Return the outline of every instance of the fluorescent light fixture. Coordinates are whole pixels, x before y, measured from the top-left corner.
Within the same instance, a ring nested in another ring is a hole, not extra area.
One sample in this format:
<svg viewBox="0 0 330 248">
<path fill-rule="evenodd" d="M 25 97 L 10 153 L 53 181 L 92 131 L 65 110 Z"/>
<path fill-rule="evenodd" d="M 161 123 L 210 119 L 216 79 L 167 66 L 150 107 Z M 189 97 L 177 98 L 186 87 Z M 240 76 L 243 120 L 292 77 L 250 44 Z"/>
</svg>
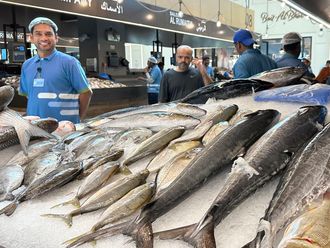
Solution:
<svg viewBox="0 0 330 248">
<path fill-rule="evenodd" d="M 285 3 L 289 6 L 293 8 L 303 14 L 308 16 L 312 19 L 321 24 L 323 24 L 324 27 L 329 28 L 330 28 L 330 24 L 328 23 L 316 16 L 304 9 L 295 3 L 287 0 L 285 0 Z"/>
<path fill-rule="evenodd" d="M 151 20 L 155 17 L 151 14 L 147 14 L 146 17 L 147 20 Z"/>
</svg>

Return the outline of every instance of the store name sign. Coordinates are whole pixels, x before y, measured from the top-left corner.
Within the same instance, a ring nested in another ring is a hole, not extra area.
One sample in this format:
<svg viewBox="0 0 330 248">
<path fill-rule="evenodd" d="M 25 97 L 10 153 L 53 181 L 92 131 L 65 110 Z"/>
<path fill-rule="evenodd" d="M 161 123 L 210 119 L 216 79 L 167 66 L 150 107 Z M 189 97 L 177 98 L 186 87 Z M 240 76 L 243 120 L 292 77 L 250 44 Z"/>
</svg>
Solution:
<svg viewBox="0 0 330 248">
<path fill-rule="evenodd" d="M 170 12 L 169 18 L 170 17 L 169 23 L 172 24 L 180 26 L 186 26 L 193 25 L 192 21 L 186 19 L 180 18 L 178 12 L 172 11 L 171 11 Z"/>
<path fill-rule="evenodd" d="M 262 24 L 268 21 L 276 22 L 281 21 L 291 21 L 295 19 L 299 19 L 304 17 L 304 15 L 299 12 L 291 10 L 287 10 L 289 11 L 282 11 L 280 14 L 276 15 L 271 15 L 265 12 L 261 13 Z"/>
<path fill-rule="evenodd" d="M 70 3 L 76 4 L 81 6 L 83 7 L 87 7 L 85 6 L 91 7 L 92 5 L 92 1 L 94 0 L 60 0 L 61 2 Z"/>
<path fill-rule="evenodd" d="M 107 11 L 119 14 L 124 14 L 124 10 L 123 5 L 119 4 L 117 0 L 112 0 L 111 4 L 106 1 L 103 1 L 102 5 L 101 3 L 101 9 Z M 116 3 L 113 3 L 114 2 Z"/>
</svg>

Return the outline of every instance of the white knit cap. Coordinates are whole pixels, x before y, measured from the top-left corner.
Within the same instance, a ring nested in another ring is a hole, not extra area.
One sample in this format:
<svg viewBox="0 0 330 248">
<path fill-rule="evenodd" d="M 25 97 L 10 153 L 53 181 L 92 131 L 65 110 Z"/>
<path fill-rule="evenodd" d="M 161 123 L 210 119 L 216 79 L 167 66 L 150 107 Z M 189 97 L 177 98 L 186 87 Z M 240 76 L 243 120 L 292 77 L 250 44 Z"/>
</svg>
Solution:
<svg viewBox="0 0 330 248">
<path fill-rule="evenodd" d="M 281 42 L 284 45 L 288 45 L 296 43 L 301 42 L 302 38 L 301 35 L 295 32 L 290 32 L 286 34 L 285 34 L 282 39 Z"/>
<path fill-rule="evenodd" d="M 157 59 L 154 57 L 149 57 L 148 60 L 150 62 L 156 64 L 158 63 Z"/>
<path fill-rule="evenodd" d="M 51 26 L 55 31 L 56 32 L 58 31 L 58 27 L 57 26 L 53 21 L 48 18 L 44 17 L 38 17 L 34 19 L 30 22 L 30 23 L 28 27 L 30 32 L 32 32 L 32 30 L 35 25 L 42 24 L 47 24 Z"/>
</svg>

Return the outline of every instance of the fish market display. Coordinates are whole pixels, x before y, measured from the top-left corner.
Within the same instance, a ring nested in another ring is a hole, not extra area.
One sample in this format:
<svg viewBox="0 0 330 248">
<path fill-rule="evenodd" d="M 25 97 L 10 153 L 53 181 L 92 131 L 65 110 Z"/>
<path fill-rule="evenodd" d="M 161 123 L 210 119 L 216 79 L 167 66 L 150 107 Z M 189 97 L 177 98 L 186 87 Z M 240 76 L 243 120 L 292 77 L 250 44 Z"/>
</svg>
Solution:
<svg viewBox="0 0 330 248">
<path fill-rule="evenodd" d="M 90 83 L 92 89 L 93 88 L 111 88 L 126 87 L 126 85 L 120 83 L 116 83 L 110 80 L 101 79 L 91 77 L 93 78 L 88 78 L 88 82 Z"/>
<path fill-rule="evenodd" d="M 297 211 L 301 211 L 305 205 L 326 191 L 330 184 L 330 156 L 329 152 L 330 146 L 330 125 L 328 124 L 304 149 L 301 153 L 298 154 L 290 164 L 286 172 L 283 176 L 263 219 L 260 222 L 259 232 L 255 239 L 245 247 L 271 247 L 277 233 L 294 215 Z M 265 234 L 261 232 L 265 230 Z"/>
</svg>

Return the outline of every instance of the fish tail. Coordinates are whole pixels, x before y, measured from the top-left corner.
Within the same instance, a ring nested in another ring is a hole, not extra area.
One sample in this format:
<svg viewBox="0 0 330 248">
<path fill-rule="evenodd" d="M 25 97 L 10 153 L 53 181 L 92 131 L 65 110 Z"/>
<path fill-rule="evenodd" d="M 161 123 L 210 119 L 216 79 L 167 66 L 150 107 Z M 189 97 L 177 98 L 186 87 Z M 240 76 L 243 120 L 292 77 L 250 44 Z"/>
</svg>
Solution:
<svg viewBox="0 0 330 248">
<path fill-rule="evenodd" d="M 74 247 L 81 245 L 85 243 L 94 241 L 103 237 L 111 236 L 119 234 L 121 234 L 129 222 L 125 222 L 105 228 L 94 231 L 96 232 L 91 231 L 87 233 L 75 238 L 71 240 L 72 242 L 66 246 L 67 248 Z"/>
<path fill-rule="evenodd" d="M 58 218 L 62 219 L 70 228 L 72 225 L 72 215 L 70 214 L 44 214 L 40 216 L 54 218 Z"/>
<path fill-rule="evenodd" d="M 62 245 L 69 245 L 74 244 L 72 243 L 79 241 L 77 240 L 82 239 L 92 233 L 95 233 L 92 231 L 88 231 L 90 232 L 87 232 L 83 234 L 82 234 L 70 239 L 63 242 Z"/>
<path fill-rule="evenodd" d="M 185 241 L 193 245 L 194 247 L 199 248 L 216 248 L 216 244 L 214 234 L 214 222 L 212 221 L 210 222 L 209 222 L 201 228 L 200 228 L 198 224 L 195 229 L 193 231 L 189 236 L 185 237 Z"/>
<path fill-rule="evenodd" d="M 269 222 L 265 220 L 261 219 L 258 228 L 258 232 L 255 238 L 251 241 L 242 247 L 243 248 L 263 248 L 272 247 L 273 237 L 272 239 L 271 230 L 271 226 Z"/>
<path fill-rule="evenodd" d="M 122 233 L 132 237 L 136 243 L 136 247 L 139 248 L 153 248 L 153 232 L 151 223 L 152 222 L 143 220 L 140 222 L 134 222 L 129 225 L 127 229 Z"/>
<path fill-rule="evenodd" d="M 18 204 L 19 203 L 15 201 L 13 202 L 12 202 L 8 205 L 1 209 L 0 210 L 0 215 L 3 214 L 7 215 L 8 216 L 12 215 L 15 210 L 16 210 Z"/>
<path fill-rule="evenodd" d="M 71 204 L 72 205 L 78 208 L 80 207 L 80 203 L 77 197 L 74 197 L 74 198 L 68 201 L 57 204 L 51 207 L 51 209 L 52 209 L 56 207 L 67 205 Z"/>
<path fill-rule="evenodd" d="M 130 175 L 133 173 L 131 171 L 126 164 L 122 164 L 119 168 L 119 171 L 125 175 Z"/>
<path fill-rule="evenodd" d="M 193 228 L 196 225 L 194 224 L 191 225 L 182 227 L 174 229 L 158 232 L 154 233 L 154 237 L 156 237 L 160 239 L 177 239 L 184 240 L 187 233 L 191 233 Z"/>
</svg>

